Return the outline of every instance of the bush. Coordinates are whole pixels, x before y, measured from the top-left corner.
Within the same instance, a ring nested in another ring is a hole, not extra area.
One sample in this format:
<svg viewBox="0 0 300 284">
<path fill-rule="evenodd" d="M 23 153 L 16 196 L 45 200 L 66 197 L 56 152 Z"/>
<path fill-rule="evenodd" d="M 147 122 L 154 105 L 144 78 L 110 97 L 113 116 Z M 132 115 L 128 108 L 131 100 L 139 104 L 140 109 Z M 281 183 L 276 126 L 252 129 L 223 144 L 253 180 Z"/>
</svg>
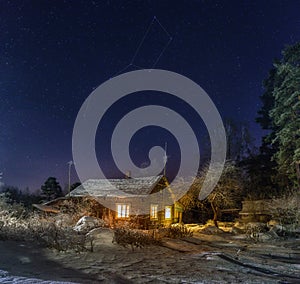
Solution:
<svg viewBox="0 0 300 284">
<path fill-rule="evenodd" d="M 101 210 L 102 206 L 99 203 L 92 199 L 88 198 L 72 198 L 68 199 L 65 199 L 61 201 L 57 207 L 60 211 L 62 213 L 68 214 L 68 215 L 72 217 L 74 224 L 82 217 L 84 216 L 88 216 L 97 217 L 97 212 Z"/>
<path fill-rule="evenodd" d="M 86 242 L 85 236 L 80 235 L 73 231 L 72 228 L 63 224 L 57 225 L 56 219 L 52 217 L 44 218 L 35 213 L 28 214 L 24 214 L 26 211 L 23 206 L 19 204 L 16 206 L 13 204 L 8 204 L 6 199 L 4 196 L 0 196 L 0 240 L 32 241 L 36 242 L 49 248 L 53 248 L 59 251 L 71 250 L 80 251 L 86 250 L 85 244 Z"/>
<path fill-rule="evenodd" d="M 178 225 L 174 225 L 167 228 L 166 237 L 173 238 L 178 238 L 189 237 L 193 236 L 193 234 L 192 230 L 185 226 L 186 225 L 180 224 Z"/>
<path fill-rule="evenodd" d="M 272 208 L 270 208 L 271 213 L 272 215 L 272 219 L 277 221 L 282 225 L 292 225 L 299 226 L 300 222 L 300 196 L 299 192 L 295 191 L 290 192 L 286 194 L 286 195 L 279 199 L 273 199 L 272 202 Z"/>
<path fill-rule="evenodd" d="M 66 227 L 62 227 L 58 226 L 54 223 L 46 223 L 42 228 L 38 229 L 35 236 L 39 242 L 43 244 L 49 248 L 53 248 L 59 251 L 74 250 L 78 252 L 87 250 L 86 245 L 85 247 L 86 240 L 85 236 L 75 233 L 72 228 Z"/>
<path fill-rule="evenodd" d="M 114 231 L 113 243 L 116 243 L 125 247 L 129 245 L 131 246 L 132 250 L 134 250 L 134 247 L 139 248 L 141 248 L 147 245 L 159 244 L 159 241 L 154 238 L 148 234 L 141 231 L 124 227 L 119 227 L 121 228 L 116 228 Z"/>
<path fill-rule="evenodd" d="M 7 216 L 18 218 L 24 218 L 29 215 L 29 211 L 21 204 L 12 202 L 3 192 L 1 195 L 0 193 L 0 216 L 5 218 Z"/>
<path fill-rule="evenodd" d="M 263 223 L 257 222 L 251 222 L 247 224 L 245 228 L 245 231 L 247 238 L 256 242 L 258 242 L 260 239 L 260 235 L 261 233 L 265 233 L 267 230 L 267 225 Z"/>
</svg>

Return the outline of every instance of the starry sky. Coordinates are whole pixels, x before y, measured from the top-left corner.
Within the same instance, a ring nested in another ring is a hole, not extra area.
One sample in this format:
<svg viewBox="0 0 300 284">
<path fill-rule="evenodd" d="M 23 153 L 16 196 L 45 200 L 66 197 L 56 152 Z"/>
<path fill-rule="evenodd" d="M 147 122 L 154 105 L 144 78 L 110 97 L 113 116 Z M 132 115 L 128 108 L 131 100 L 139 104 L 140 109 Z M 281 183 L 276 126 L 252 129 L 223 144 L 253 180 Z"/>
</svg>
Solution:
<svg viewBox="0 0 300 284">
<path fill-rule="evenodd" d="M 12 1 L 0 0 L 0 173 L 4 172 L 2 182 L 22 188 L 29 186 L 31 190 L 37 190 L 48 176 L 56 176 L 63 187 L 67 184 L 68 170 L 67 162 L 72 160 L 72 131 L 77 114 L 84 101 L 92 91 L 105 81 L 118 74 L 140 68 L 156 68 L 169 70 L 184 75 L 199 84 L 211 97 L 223 118 L 229 118 L 248 123 L 258 146 L 263 133 L 255 122 L 256 113 L 260 106 L 259 96 L 263 93 L 262 81 L 267 75 L 274 58 L 280 58 L 280 53 L 284 46 L 300 41 L 300 1 L 176 1 L 106 1 L 18 0 Z M 151 101 L 151 93 L 145 91 L 136 98 L 130 97 L 118 105 L 107 114 L 105 130 L 97 139 L 97 154 L 109 149 L 105 140 L 120 117 L 120 109 L 123 113 Z M 169 133 L 159 133 L 160 129 L 150 128 L 131 141 L 143 146 L 133 146 L 132 151 L 136 153 L 137 164 L 142 164 L 144 157 L 141 152 L 151 145 L 162 145 L 166 140 L 170 141 L 170 158 L 176 161 L 178 146 Z M 189 116 L 189 108 L 181 107 L 167 96 L 160 98 L 158 103 L 183 111 Z M 102 157 L 105 161 L 106 173 L 111 176 L 119 174 L 109 159 L 109 154 L 103 153 Z M 192 116 L 187 118 L 195 128 L 200 123 Z M 72 169 L 72 181 L 77 181 L 76 172 Z M 147 31 L 143 44 L 137 49 Z"/>
</svg>

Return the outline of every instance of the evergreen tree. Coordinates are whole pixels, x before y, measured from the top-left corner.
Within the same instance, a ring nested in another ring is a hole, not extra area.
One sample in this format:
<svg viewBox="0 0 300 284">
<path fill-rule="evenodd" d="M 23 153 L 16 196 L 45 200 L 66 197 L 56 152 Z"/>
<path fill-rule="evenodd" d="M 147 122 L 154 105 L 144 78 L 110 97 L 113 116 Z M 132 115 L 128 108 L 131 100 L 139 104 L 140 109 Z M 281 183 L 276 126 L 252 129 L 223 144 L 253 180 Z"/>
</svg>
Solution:
<svg viewBox="0 0 300 284">
<path fill-rule="evenodd" d="M 276 176 L 275 183 L 282 187 L 292 187 L 299 183 L 300 177 L 299 165 L 300 157 L 300 64 L 300 43 L 287 47 L 283 52 L 283 58 L 279 61 L 275 61 L 274 66 L 270 73 L 268 78 L 264 81 L 265 91 L 261 97 L 263 105 L 260 111 L 258 112 L 259 116 L 257 120 L 261 125 L 263 129 L 269 130 L 269 134 L 264 137 L 260 153 L 261 157 L 260 162 L 266 162 L 266 168 L 270 170 Z M 271 182 L 274 182 L 274 178 Z"/>
<path fill-rule="evenodd" d="M 49 177 L 41 187 L 42 195 L 48 201 L 49 201 L 58 197 L 62 196 L 62 189 L 55 177 Z"/>
<path fill-rule="evenodd" d="M 226 119 L 224 124 L 227 138 L 227 159 L 233 161 L 240 161 L 244 159 L 250 155 L 254 148 L 254 140 L 251 136 L 249 130 L 249 126 L 244 122 L 237 122 L 231 119 Z"/>
<path fill-rule="evenodd" d="M 286 175 L 288 180 L 289 185 L 294 186 L 297 184 L 297 176 L 298 163 L 300 160 L 300 44 L 286 48 L 283 53 L 283 61 L 275 65 L 277 69 L 277 81 L 273 93 L 275 102 L 274 106 L 270 112 L 270 116 L 276 128 L 276 131 L 272 143 L 278 143 L 278 151 L 274 154 L 274 158 L 278 164 L 278 168 L 279 172 Z M 298 175 L 298 182 L 300 178 Z"/>
<path fill-rule="evenodd" d="M 262 138 L 262 144 L 259 149 L 259 153 L 254 153 L 244 160 L 239 164 L 245 169 L 248 180 L 246 187 L 246 190 L 252 198 L 269 198 L 278 194 L 280 190 L 279 181 L 279 177 L 277 167 L 278 167 L 277 162 L 272 158 L 278 150 L 278 143 L 272 143 L 274 139 L 276 131 L 276 127 L 270 115 L 270 111 L 274 108 L 275 100 L 273 93 L 276 79 L 276 69 L 275 67 L 270 70 L 268 77 L 263 82 L 264 92 L 260 97 L 262 103 L 262 107 L 258 112 L 257 122 L 261 125 L 262 129 L 267 130 L 269 133 Z M 279 62 L 277 59 L 275 62 Z"/>
</svg>

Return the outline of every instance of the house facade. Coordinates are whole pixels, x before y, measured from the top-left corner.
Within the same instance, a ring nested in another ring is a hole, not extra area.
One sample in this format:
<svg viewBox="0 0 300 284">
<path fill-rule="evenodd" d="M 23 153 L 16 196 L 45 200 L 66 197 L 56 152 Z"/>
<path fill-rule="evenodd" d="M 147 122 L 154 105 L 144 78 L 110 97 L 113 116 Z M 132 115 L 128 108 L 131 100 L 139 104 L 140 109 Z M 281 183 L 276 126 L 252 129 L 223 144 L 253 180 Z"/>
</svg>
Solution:
<svg viewBox="0 0 300 284">
<path fill-rule="evenodd" d="M 132 178 L 104 180 L 106 179 L 92 179 L 88 180 L 73 190 L 70 194 L 70 198 L 91 198 L 97 201 L 100 205 L 97 216 L 107 221 L 110 225 L 117 224 L 124 222 L 134 222 L 143 228 L 155 228 L 161 226 L 167 226 L 171 224 L 181 222 L 182 218 L 182 208 L 177 201 L 170 202 L 170 195 L 173 193 L 165 176 L 153 176 L 151 177 Z M 141 204 L 141 200 L 146 199 L 150 196 L 155 194 L 156 198 L 152 201 L 146 202 Z M 141 206 L 144 206 L 142 212 L 140 212 Z"/>
</svg>

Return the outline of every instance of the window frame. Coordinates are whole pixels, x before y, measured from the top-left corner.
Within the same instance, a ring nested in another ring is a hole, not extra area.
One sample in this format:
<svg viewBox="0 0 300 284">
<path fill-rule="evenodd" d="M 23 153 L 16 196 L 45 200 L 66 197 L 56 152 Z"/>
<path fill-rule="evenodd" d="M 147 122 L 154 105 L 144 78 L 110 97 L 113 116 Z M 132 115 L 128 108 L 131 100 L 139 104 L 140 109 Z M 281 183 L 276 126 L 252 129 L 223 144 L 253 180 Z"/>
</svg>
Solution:
<svg viewBox="0 0 300 284">
<path fill-rule="evenodd" d="M 117 205 L 116 203 L 116 207 L 117 217 L 119 219 L 125 219 L 130 217 L 130 204 L 126 203 L 118 203 Z"/>
<path fill-rule="evenodd" d="M 158 204 L 151 204 L 150 207 L 150 219 L 155 220 L 159 219 L 158 218 Z"/>
</svg>

